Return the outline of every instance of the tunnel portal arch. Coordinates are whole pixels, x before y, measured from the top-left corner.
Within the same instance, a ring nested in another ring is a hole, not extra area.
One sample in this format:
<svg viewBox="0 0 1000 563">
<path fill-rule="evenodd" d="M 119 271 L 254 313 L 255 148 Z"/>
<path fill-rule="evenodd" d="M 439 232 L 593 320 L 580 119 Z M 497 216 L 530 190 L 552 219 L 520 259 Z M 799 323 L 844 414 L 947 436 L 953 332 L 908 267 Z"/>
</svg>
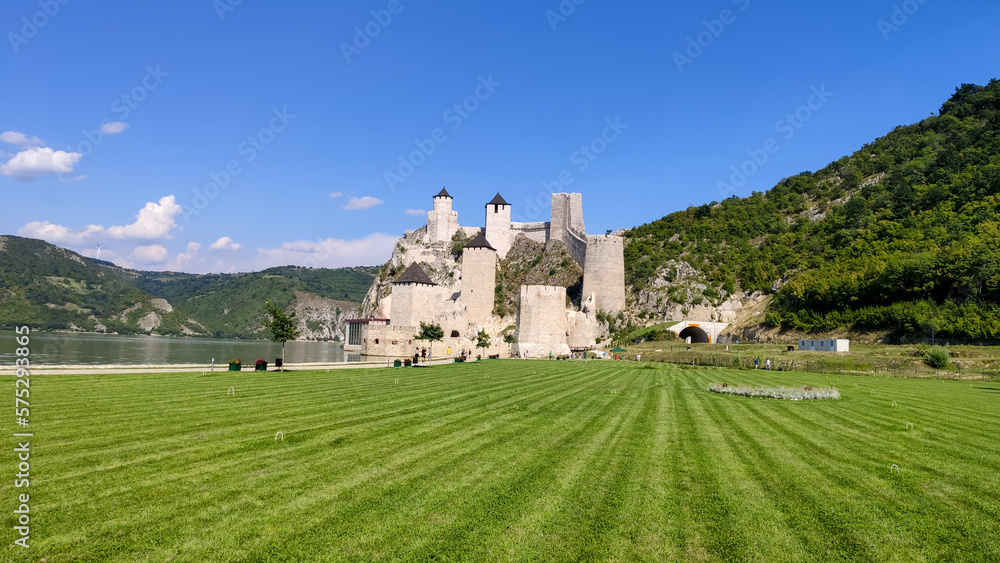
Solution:
<svg viewBox="0 0 1000 563">
<path fill-rule="evenodd" d="M 691 343 L 711 343 L 711 336 L 698 326 L 687 326 L 677 334 L 682 339 L 686 339 L 687 337 L 691 337 Z"/>
</svg>

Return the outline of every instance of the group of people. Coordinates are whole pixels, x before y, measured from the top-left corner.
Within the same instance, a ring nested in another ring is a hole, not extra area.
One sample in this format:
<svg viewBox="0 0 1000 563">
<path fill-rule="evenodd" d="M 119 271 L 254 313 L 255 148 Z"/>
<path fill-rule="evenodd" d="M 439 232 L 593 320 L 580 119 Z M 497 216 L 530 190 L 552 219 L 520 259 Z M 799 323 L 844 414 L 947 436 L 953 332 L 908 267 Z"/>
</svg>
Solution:
<svg viewBox="0 0 1000 563">
<path fill-rule="evenodd" d="M 764 370 L 771 370 L 771 359 L 767 358 L 764 363 Z M 754 359 L 754 369 L 759 369 L 762 360 L 758 357 Z"/>
<path fill-rule="evenodd" d="M 430 359 L 427 348 L 415 349 L 413 360 L 413 364 L 416 364 L 423 360 L 426 361 Z"/>
</svg>

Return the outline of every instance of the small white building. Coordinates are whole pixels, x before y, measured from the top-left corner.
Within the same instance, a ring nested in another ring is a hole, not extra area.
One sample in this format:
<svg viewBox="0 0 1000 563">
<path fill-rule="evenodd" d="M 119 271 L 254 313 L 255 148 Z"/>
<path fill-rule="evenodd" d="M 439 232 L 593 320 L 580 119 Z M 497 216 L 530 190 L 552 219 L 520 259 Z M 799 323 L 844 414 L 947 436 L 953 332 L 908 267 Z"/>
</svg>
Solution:
<svg viewBox="0 0 1000 563">
<path fill-rule="evenodd" d="M 799 339 L 799 351 L 820 351 L 843 352 L 849 352 L 849 339 L 829 339 L 823 340 Z"/>
</svg>

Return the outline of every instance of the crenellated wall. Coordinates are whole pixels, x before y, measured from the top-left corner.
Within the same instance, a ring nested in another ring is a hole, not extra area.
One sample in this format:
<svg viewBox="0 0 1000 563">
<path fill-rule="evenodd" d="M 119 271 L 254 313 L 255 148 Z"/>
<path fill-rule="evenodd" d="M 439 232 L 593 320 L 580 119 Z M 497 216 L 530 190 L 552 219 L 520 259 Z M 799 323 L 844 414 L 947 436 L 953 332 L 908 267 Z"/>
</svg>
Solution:
<svg viewBox="0 0 1000 563">
<path fill-rule="evenodd" d="M 622 237 L 615 235 L 591 235 L 587 238 L 586 253 L 586 261 L 584 267 L 583 296 L 585 301 L 592 293 L 595 297 L 595 306 L 597 310 L 615 314 L 625 308 L 624 246 Z"/>
</svg>

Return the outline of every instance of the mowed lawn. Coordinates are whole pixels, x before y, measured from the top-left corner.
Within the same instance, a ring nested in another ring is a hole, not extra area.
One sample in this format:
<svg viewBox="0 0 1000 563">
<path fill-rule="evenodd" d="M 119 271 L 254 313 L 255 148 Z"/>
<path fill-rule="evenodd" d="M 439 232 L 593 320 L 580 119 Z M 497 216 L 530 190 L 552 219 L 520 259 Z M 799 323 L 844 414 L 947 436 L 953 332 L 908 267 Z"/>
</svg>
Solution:
<svg viewBox="0 0 1000 563">
<path fill-rule="evenodd" d="M 630 362 L 509 361 L 425 368 L 204 374 L 35 376 L 31 388 L 31 549 L 13 546 L 16 459 L 8 446 L 2 482 L 4 561 L 336 561 L 340 560 L 659 561 L 1000 561 L 1000 384 L 692 368 Z M 843 399 L 796 403 L 707 393 L 711 382 L 837 386 Z"/>
</svg>

